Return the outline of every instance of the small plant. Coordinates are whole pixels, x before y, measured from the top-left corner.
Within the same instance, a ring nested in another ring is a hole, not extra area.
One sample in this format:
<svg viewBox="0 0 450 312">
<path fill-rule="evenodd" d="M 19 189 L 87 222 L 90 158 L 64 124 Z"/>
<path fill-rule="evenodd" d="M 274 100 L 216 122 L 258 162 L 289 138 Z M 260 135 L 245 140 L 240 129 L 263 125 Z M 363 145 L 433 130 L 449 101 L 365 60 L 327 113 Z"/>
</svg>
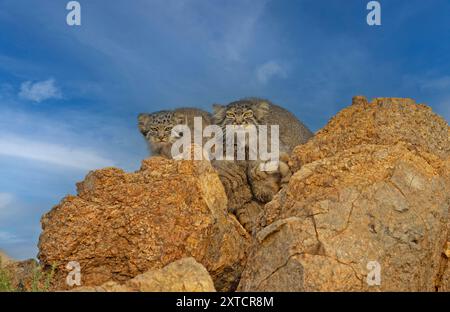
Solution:
<svg viewBox="0 0 450 312">
<path fill-rule="evenodd" d="M 0 259 L 0 292 L 9 292 L 16 291 L 12 285 L 10 273 L 2 267 L 1 258 Z"/>
<path fill-rule="evenodd" d="M 57 264 L 53 263 L 50 271 L 47 275 L 45 280 L 44 287 L 45 291 L 49 291 L 52 279 L 53 279 L 56 267 L 56 265 Z"/>
<path fill-rule="evenodd" d="M 56 267 L 54 263 L 51 268 L 50 272 L 44 272 L 40 266 L 38 266 L 34 269 L 32 278 L 31 291 L 34 292 L 48 292 L 50 288 L 51 282 L 53 278 Z"/>
<path fill-rule="evenodd" d="M 40 267 L 38 266 L 33 269 L 31 288 L 31 291 L 34 292 L 39 292 L 40 290 L 40 281 L 42 276 L 42 272 Z"/>
<path fill-rule="evenodd" d="M 23 292 L 27 291 L 36 292 L 48 292 L 50 288 L 52 280 L 54 276 L 56 265 L 52 265 L 52 266 L 49 272 L 43 271 L 41 267 L 37 265 L 33 270 L 31 277 L 31 288 L 25 290 L 21 280 L 16 288 L 13 282 L 12 273 L 5 269 L 1 265 L 1 258 L 0 261 L 0 292 Z"/>
</svg>

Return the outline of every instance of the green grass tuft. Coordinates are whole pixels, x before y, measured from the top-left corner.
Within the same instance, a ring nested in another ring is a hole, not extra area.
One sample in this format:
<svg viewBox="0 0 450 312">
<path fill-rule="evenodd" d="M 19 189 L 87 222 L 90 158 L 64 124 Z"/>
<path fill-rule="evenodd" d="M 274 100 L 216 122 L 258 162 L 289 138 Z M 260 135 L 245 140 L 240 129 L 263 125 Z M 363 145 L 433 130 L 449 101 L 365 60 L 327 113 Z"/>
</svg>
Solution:
<svg viewBox="0 0 450 312">
<path fill-rule="evenodd" d="M 23 292 L 27 291 L 36 292 L 47 292 L 49 291 L 56 267 L 56 265 L 52 265 L 50 272 L 44 272 L 40 266 L 35 267 L 32 274 L 31 279 L 31 289 L 27 290 L 15 288 L 13 284 L 13 279 L 10 272 L 1 267 L 1 258 L 0 261 L 0 292 Z"/>
<path fill-rule="evenodd" d="M 0 292 L 9 292 L 16 291 L 13 287 L 12 285 L 11 278 L 10 274 L 4 269 L 2 267 L 1 258 L 0 261 Z"/>
</svg>

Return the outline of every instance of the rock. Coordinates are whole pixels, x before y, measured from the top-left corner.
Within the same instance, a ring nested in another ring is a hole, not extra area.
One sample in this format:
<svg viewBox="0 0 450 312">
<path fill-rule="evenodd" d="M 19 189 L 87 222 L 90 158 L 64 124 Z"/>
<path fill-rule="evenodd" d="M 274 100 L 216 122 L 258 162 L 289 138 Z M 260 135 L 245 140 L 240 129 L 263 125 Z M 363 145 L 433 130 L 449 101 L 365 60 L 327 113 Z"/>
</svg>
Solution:
<svg viewBox="0 0 450 312">
<path fill-rule="evenodd" d="M 169 264 L 163 268 L 158 270 L 151 270 L 133 278 L 123 284 L 111 281 L 105 283 L 100 286 L 92 287 L 87 286 L 74 289 L 74 291 L 90 292 L 95 291 L 116 292 L 114 291 L 139 292 L 215 292 L 214 284 L 206 269 L 192 258 L 184 258 Z"/>
<path fill-rule="evenodd" d="M 358 145 L 367 144 L 393 145 L 400 141 L 405 142 L 423 151 L 431 153 L 445 159 L 450 153 L 448 124 L 444 119 L 433 113 L 430 107 L 420 104 L 416 104 L 412 99 L 394 98 L 376 98 L 370 104 L 364 97 L 358 96 L 353 99 L 353 104 L 357 103 L 358 105 L 352 105 L 344 109 L 331 119 L 327 125 L 305 144 L 295 148 L 290 159 L 290 165 L 294 172 L 300 169 L 302 165 L 321 159 L 332 156 L 337 153 Z"/>
<path fill-rule="evenodd" d="M 291 158 L 292 166 L 296 171 L 286 187 L 279 192 L 273 201 L 266 205 L 258 223 L 263 227 L 256 235 L 258 242 L 254 247 L 241 278 L 238 290 L 243 291 L 433 291 L 447 289 L 449 281 L 448 259 L 444 255 L 449 233 L 450 179 L 450 147 L 448 138 L 449 128 L 447 123 L 424 106 L 414 104 L 412 100 L 392 99 L 377 99 L 370 104 L 360 103 L 346 108 L 330 121 L 328 125 L 306 144 L 296 148 Z M 376 278 L 379 269 L 380 284 Z"/>
<path fill-rule="evenodd" d="M 442 275 L 438 276 L 438 278 L 436 284 L 436 291 L 443 292 L 450 292 L 450 262 L 447 258 L 443 258 L 442 261 L 442 265 L 441 272 L 442 270 Z"/>
<path fill-rule="evenodd" d="M 59 205 L 43 216 L 41 221 L 43 230 L 39 242 L 39 259 L 44 266 L 56 265 L 54 288 L 59 289 L 68 289 L 65 280 L 68 271 L 65 267 L 69 261 L 76 261 L 80 264 L 83 286 L 98 286 L 108 281 L 121 283 L 150 270 L 159 269 L 176 260 L 187 257 L 193 257 L 206 268 L 213 278 L 216 290 L 232 290 L 236 288 L 242 270 L 246 260 L 250 237 L 234 217 L 227 213 L 227 200 L 223 186 L 210 163 L 206 161 L 177 161 L 154 157 L 143 161 L 141 169 L 134 173 L 127 173 L 115 168 L 107 168 L 89 173 L 85 180 L 77 185 L 78 195 L 65 197 Z"/>
<path fill-rule="evenodd" d="M 450 230 L 448 231 L 449 235 L 448 240 L 444 246 L 442 255 L 441 256 L 441 263 L 440 270 L 439 274 L 436 279 L 436 290 L 440 292 L 450 292 Z M 449 223 L 448 229 L 450 229 L 450 220 Z"/>
<path fill-rule="evenodd" d="M 440 292 L 450 292 L 450 270 L 449 265 L 447 260 L 447 263 L 445 273 L 443 277 L 442 275 L 442 283 L 436 290 Z"/>
<path fill-rule="evenodd" d="M 367 105 L 368 103 L 367 98 L 364 96 L 354 96 L 352 99 L 352 105 Z"/>
</svg>

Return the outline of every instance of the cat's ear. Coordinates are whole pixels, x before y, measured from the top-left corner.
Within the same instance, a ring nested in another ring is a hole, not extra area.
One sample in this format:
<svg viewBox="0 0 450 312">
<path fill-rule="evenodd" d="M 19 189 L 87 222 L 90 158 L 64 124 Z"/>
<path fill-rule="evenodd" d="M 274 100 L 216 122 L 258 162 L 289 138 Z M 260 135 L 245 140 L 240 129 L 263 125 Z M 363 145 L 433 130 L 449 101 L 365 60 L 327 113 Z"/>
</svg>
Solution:
<svg viewBox="0 0 450 312">
<path fill-rule="evenodd" d="M 187 116 L 184 114 L 180 112 L 174 112 L 174 117 L 175 123 L 176 125 L 187 124 Z"/>
<path fill-rule="evenodd" d="M 214 104 L 212 105 L 213 109 L 213 120 L 216 122 L 220 122 L 225 118 L 226 112 L 226 106 L 225 106 L 218 104 Z"/>
<path fill-rule="evenodd" d="M 147 131 L 146 126 L 148 122 L 150 119 L 150 114 L 142 113 L 138 115 L 138 126 L 141 133 L 145 135 Z"/>
<path fill-rule="evenodd" d="M 253 109 L 255 117 L 259 120 L 261 120 L 265 118 L 269 112 L 270 108 L 270 104 L 266 101 L 261 101 L 254 104 Z"/>
</svg>

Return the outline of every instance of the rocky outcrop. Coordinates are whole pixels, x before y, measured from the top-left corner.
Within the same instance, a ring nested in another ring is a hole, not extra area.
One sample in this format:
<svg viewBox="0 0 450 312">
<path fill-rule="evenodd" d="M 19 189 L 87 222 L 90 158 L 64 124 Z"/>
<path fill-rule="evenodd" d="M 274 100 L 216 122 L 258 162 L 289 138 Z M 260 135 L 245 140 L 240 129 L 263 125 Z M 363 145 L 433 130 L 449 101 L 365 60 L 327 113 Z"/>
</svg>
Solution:
<svg viewBox="0 0 450 312">
<path fill-rule="evenodd" d="M 338 114 L 307 143 L 294 149 L 289 161 L 293 174 L 288 184 L 265 206 L 253 199 L 244 165 L 202 161 L 176 161 L 155 157 L 143 161 L 141 169 L 134 173 L 126 173 L 119 169 L 108 168 L 91 172 L 78 186 L 78 196 L 68 196 L 42 218 L 42 232 L 39 244 L 41 265 L 48 271 L 53 264 L 56 268 L 53 289 L 66 289 L 67 263 L 74 260 L 80 263 L 82 287 L 77 291 L 207 291 L 220 290 L 261 291 L 450 291 L 450 148 L 448 123 L 425 106 L 408 99 L 378 98 L 369 103 L 366 98 L 360 96 L 353 99 L 353 103 Z M 248 233 L 228 210 L 235 214 L 253 236 Z"/>
<path fill-rule="evenodd" d="M 393 98 L 377 98 L 369 103 L 366 98 L 357 95 L 353 100 L 352 105 L 344 109 L 331 119 L 325 127 L 318 131 L 314 138 L 305 144 L 294 149 L 290 163 L 291 168 L 296 171 L 305 164 L 332 156 L 358 145 L 368 144 L 385 145 L 389 146 L 401 142 L 408 143 L 415 148 L 435 155 L 443 159 L 447 158 L 450 153 L 448 124 L 444 119 L 432 112 L 431 108 L 425 105 L 415 103 L 413 99 Z"/>
<path fill-rule="evenodd" d="M 258 243 L 254 247 L 238 287 L 242 291 L 426 291 L 445 290 L 449 283 L 448 258 L 444 256 L 448 240 L 450 195 L 450 148 L 448 123 L 423 105 L 418 105 L 408 99 L 376 99 L 369 104 L 364 97 L 356 97 L 352 106 L 345 109 L 336 116 L 306 144 L 296 148 L 291 158 L 291 165 L 295 172 L 288 185 L 278 193 L 275 199 L 266 205 L 259 221 L 261 229 L 257 234 Z"/>
<path fill-rule="evenodd" d="M 43 216 L 41 221 L 43 230 L 39 243 L 39 258 L 43 266 L 56 265 L 55 278 L 55 289 L 67 289 L 65 278 L 68 272 L 65 267 L 69 261 L 76 261 L 81 265 L 82 286 L 98 286 L 108 281 L 122 283 L 150 270 L 159 269 L 174 261 L 187 257 L 193 257 L 206 268 L 211 275 L 217 290 L 232 290 L 236 288 L 242 270 L 246 260 L 246 254 L 251 238 L 233 216 L 227 213 L 227 199 L 222 185 L 215 171 L 207 161 L 177 161 L 154 157 L 143 161 L 141 169 L 134 173 L 126 173 L 113 167 L 90 172 L 84 181 L 78 184 L 78 195 L 65 197 L 59 205 Z"/>
<path fill-rule="evenodd" d="M 213 282 L 206 269 L 192 258 L 185 258 L 171 263 L 159 270 L 151 270 L 143 274 L 137 276 L 129 280 L 122 284 L 112 281 L 107 282 L 99 286 L 89 286 L 79 287 L 73 290 L 79 292 L 214 292 L 215 290 Z"/>
</svg>

